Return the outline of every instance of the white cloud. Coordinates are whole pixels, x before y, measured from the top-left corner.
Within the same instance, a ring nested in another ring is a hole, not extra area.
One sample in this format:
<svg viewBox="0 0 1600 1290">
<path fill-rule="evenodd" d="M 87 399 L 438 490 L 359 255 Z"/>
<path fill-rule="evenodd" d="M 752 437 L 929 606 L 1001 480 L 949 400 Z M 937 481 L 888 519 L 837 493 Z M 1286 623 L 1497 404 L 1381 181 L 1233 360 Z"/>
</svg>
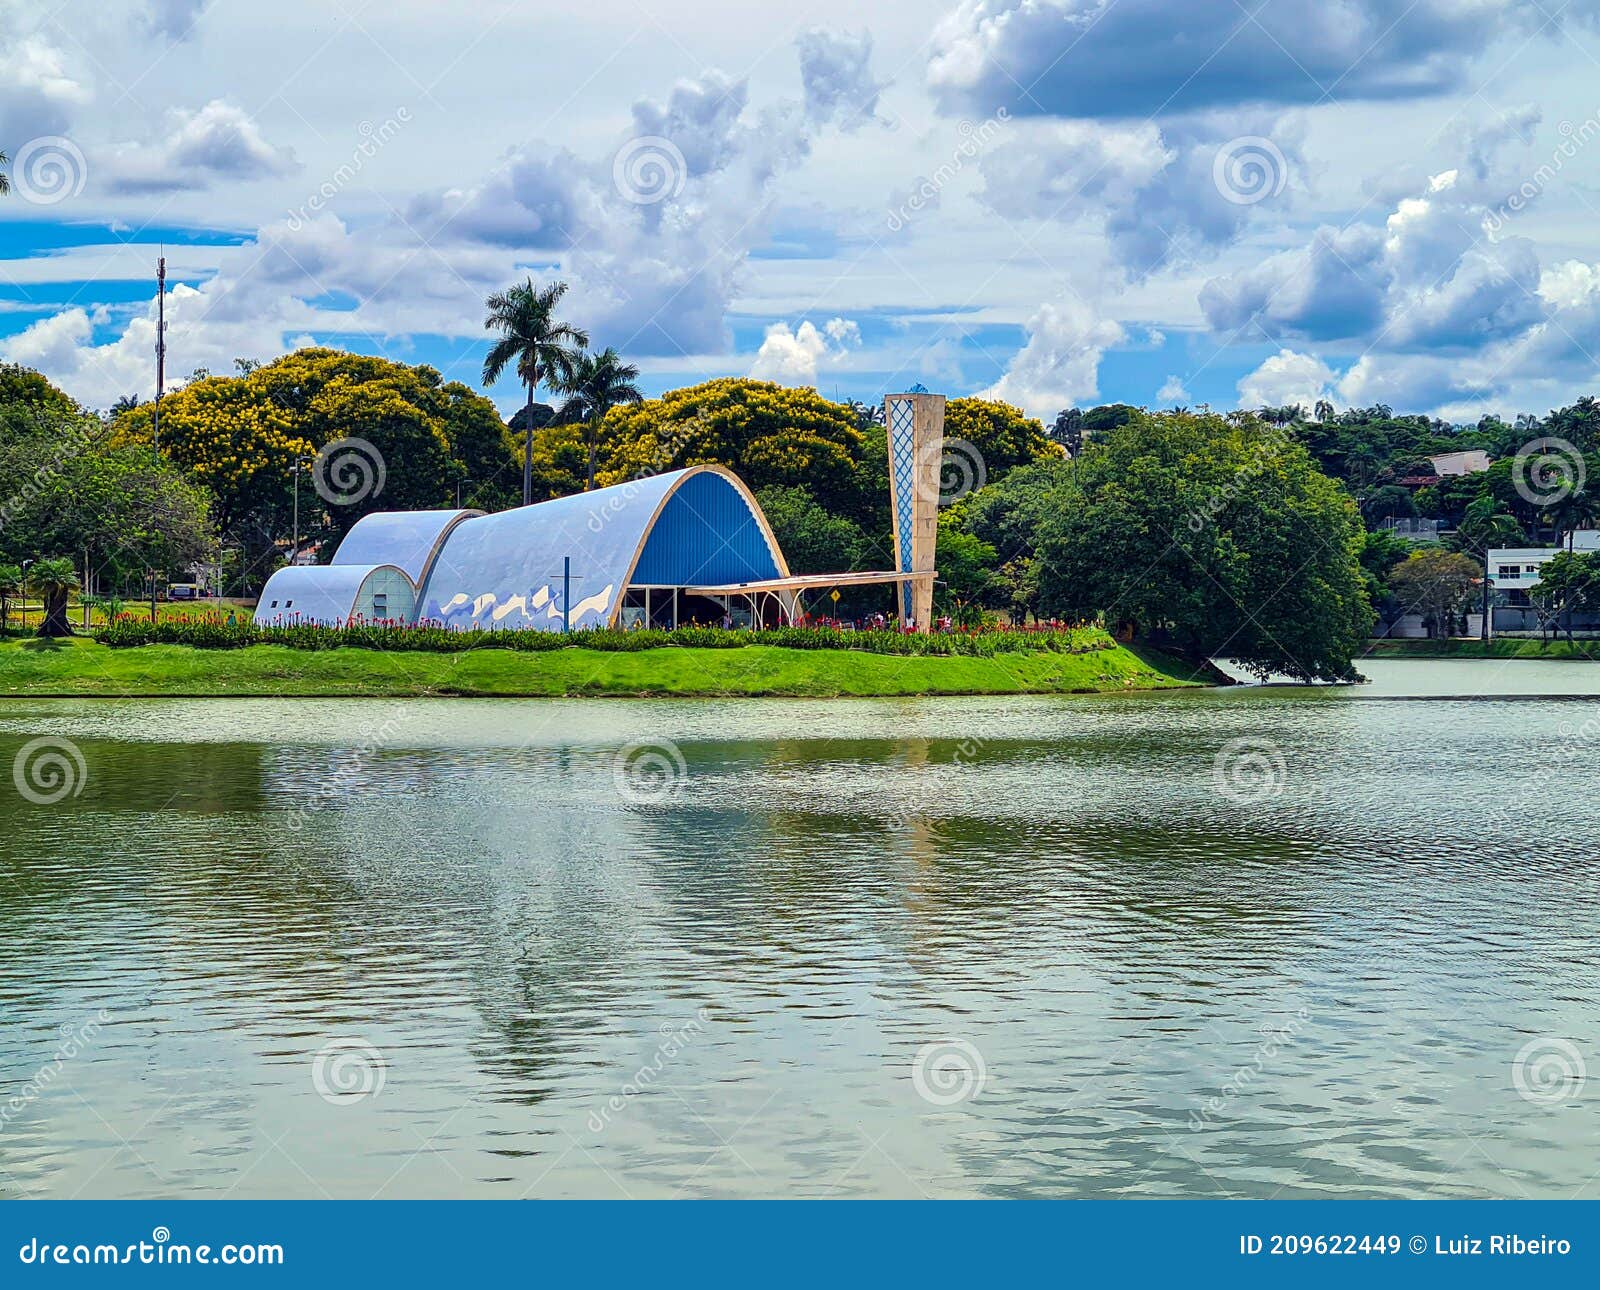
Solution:
<svg viewBox="0 0 1600 1290">
<path fill-rule="evenodd" d="M 872 42 L 871 33 L 864 31 L 857 35 L 820 29 L 803 31 L 797 39 L 805 107 L 808 117 L 819 123 L 836 123 L 844 130 L 852 130 L 876 119 L 878 99 L 883 87 L 874 80 L 870 68 Z"/>
<path fill-rule="evenodd" d="M 1319 0 L 1280 0 L 1242 12 L 1234 0 L 965 0 L 935 28 L 928 81 L 947 111 L 995 109 L 1079 117 L 1124 117 L 1251 103 L 1316 103 L 1336 84 L 1340 99 L 1403 99 L 1449 91 L 1463 81 L 1466 66 L 1495 36 L 1553 25 L 1535 0 L 1349 0 L 1334 6 Z"/>
<path fill-rule="evenodd" d="M 1253 219 L 1281 217 L 1302 186 L 1302 124 L 1297 117 L 1230 112 L 1132 124 L 1073 121 L 1012 121 L 1002 139 L 981 157 L 985 203 L 1008 219 L 1020 215 L 1066 223 L 1087 219 L 1099 222 L 1119 263 L 1136 276 L 1181 265 L 1233 243 Z"/>
<path fill-rule="evenodd" d="M 1190 402 L 1191 398 L 1181 378 L 1175 375 L 1169 375 L 1157 392 L 1156 398 L 1159 403 L 1166 404 L 1185 404 Z"/>
<path fill-rule="evenodd" d="M 1124 331 L 1118 323 L 1096 317 L 1086 304 L 1071 298 L 1058 304 L 1043 304 L 1027 323 L 1027 340 L 1000 380 L 983 392 L 983 396 L 1008 401 L 1021 407 L 1029 414 L 1049 419 L 1064 407 L 1095 398 L 1098 392 L 1098 366 L 1104 350 L 1124 339 Z"/>
<path fill-rule="evenodd" d="M 63 52 L 42 35 L 28 35 L 18 41 L 7 50 L 5 75 L 0 81 L 0 118 L 8 135 L 6 151 L 14 155 L 19 147 L 33 137 L 67 134 L 77 109 L 91 101 L 92 91 L 69 66 Z"/>
<path fill-rule="evenodd" d="M 114 189 L 127 192 L 162 192 L 206 188 L 216 181 L 242 182 L 290 174 L 300 169 L 292 150 L 269 145 L 255 122 L 241 109 L 218 98 L 195 110 L 173 109 L 168 115 L 168 134 L 152 145 L 126 145 L 113 154 L 110 163 L 110 184 Z"/>
<path fill-rule="evenodd" d="M 150 0 L 144 19 L 145 26 L 152 32 L 173 41 L 184 41 L 191 37 L 202 14 L 208 6 L 209 0 Z"/>
<path fill-rule="evenodd" d="M 846 349 L 860 345 L 859 325 L 850 319 L 832 318 L 820 330 L 807 319 L 792 331 L 787 322 L 774 323 L 768 327 L 750 370 L 753 378 L 795 386 L 815 386 L 820 365 L 825 359 L 841 357 Z"/>
<path fill-rule="evenodd" d="M 1313 356 L 1285 348 L 1267 359 L 1255 370 L 1241 379 L 1238 385 L 1241 406 L 1246 408 L 1277 407 L 1298 404 L 1309 411 L 1317 401 L 1328 398 L 1336 375 L 1325 363 Z"/>
</svg>

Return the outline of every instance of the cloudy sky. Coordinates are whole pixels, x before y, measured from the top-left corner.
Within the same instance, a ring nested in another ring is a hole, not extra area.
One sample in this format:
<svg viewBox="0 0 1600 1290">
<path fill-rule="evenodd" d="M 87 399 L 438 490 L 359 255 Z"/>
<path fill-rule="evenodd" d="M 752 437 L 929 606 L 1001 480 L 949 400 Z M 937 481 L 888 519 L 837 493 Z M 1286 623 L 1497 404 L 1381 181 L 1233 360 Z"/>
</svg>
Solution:
<svg viewBox="0 0 1600 1290">
<path fill-rule="evenodd" d="M 0 148 L 11 155 L 12 194 L 0 202 L 0 357 L 38 367 L 91 407 L 153 390 L 154 260 L 164 245 L 169 268 L 169 370 L 178 376 L 315 342 L 424 363 L 477 385 L 484 295 L 526 275 L 569 282 L 568 315 L 640 363 L 649 392 L 724 374 L 752 374 L 867 401 L 917 382 L 951 394 L 992 392 L 1045 416 L 1068 404 L 1384 403 L 1459 418 L 1549 410 L 1600 383 L 1600 0 L 802 0 L 787 7 L 721 0 L 481 0 L 469 6 L 406 0 L 1 0 Z M 509 381 L 490 392 L 505 409 L 519 401 Z"/>
</svg>

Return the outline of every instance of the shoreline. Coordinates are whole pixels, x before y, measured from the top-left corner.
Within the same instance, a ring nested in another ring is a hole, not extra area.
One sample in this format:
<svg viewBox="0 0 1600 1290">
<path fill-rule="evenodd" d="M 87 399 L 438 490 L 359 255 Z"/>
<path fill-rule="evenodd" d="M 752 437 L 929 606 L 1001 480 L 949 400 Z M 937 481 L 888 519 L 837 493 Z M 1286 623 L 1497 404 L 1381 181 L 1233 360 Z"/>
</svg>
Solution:
<svg viewBox="0 0 1600 1290">
<path fill-rule="evenodd" d="M 1370 643 L 1361 658 L 1435 660 L 1516 660 L 1590 662 L 1600 661 L 1600 639 L 1568 641 L 1500 637 L 1486 643 L 1478 639 L 1461 638 L 1406 640 L 1379 638 Z"/>
<path fill-rule="evenodd" d="M 1195 664 L 1139 646 L 1119 646 L 1073 654 L 1045 651 L 988 657 L 892 655 L 844 650 L 808 650 L 756 645 L 729 649 L 663 648 L 626 653 L 573 648 L 538 652 L 486 649 L 452 653 L 345 648 L 309 651 L 271 644 L 213 651 L 175 644 L 113 649 L 80 637 L 53 644 L 18 639 L 0 643 L 0 696 L 23 699 L 374 698 L 918 698 L 1120 693 L 1201 688 L 1232 683 L 1213 666 Z"/>
</svg>

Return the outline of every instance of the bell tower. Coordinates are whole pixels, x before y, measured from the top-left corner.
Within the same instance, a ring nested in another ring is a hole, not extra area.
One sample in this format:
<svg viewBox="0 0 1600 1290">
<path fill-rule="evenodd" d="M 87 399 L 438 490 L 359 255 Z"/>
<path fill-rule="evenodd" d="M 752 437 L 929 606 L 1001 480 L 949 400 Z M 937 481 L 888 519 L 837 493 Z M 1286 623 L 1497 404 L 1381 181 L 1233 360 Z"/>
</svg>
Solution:
<svg viewBox="0 0 1600 1290">
<path fill-rule="evenodd" d="M 898 606 L 902 622 L 913 619 L 919 632 L 930 630 L 934 580 L 945 399 L 917 384 L 907 393 L 885 396 L 885 422 L 888 450 L 891 508 L 897 572 L 918 575 L 898 585 Z"/>
</svg>

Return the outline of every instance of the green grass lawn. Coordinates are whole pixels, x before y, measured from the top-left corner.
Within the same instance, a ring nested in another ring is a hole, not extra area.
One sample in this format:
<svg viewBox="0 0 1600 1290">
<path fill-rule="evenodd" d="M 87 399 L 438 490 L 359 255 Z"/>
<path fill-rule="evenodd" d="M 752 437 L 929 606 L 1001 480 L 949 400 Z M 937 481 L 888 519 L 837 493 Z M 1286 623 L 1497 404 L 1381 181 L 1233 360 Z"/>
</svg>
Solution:
<svg viewBox="0 0 1600 1290">
<path fill-rule="evenodd" d="M 1118 647 L 1081 654 L 1042 652 L 992 658 L 891 656 L 839 650 L 799 650 L 762 646 L 727 649 L 667 648 L 625 653 L 574 648 L 543 652 L 482 649 L 457 654 L 340 649 L 308 652 L 270 644 L 223 651 L 164 644 L 114 650 L 87 639 L 63 641 L 11 640 L 0 642 L 0 696 L 198 697 L 203 696 L 609 696 L 774 695 L 811 697 L 1110 692 L 1215 683 L 1213 673 L 1152 652 Z"/>
<path fill-rule="evenodd" d="M 1534 659 L 1572 660 L 1600 660 L 1600 640 L 1576 640 L 1570 644 L 1564 640 L 1549 640 L 1501 637 L 1488 642 L 1464 639 L 1374 640 L 1366 652 L 1367 656 L 1377 658 Z"/>
</svg>

